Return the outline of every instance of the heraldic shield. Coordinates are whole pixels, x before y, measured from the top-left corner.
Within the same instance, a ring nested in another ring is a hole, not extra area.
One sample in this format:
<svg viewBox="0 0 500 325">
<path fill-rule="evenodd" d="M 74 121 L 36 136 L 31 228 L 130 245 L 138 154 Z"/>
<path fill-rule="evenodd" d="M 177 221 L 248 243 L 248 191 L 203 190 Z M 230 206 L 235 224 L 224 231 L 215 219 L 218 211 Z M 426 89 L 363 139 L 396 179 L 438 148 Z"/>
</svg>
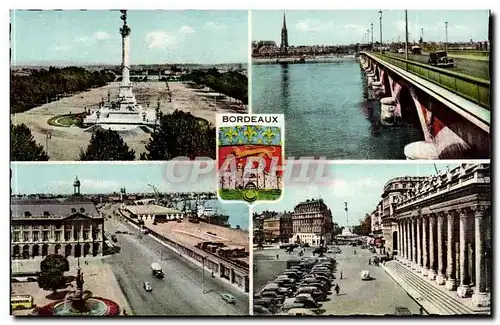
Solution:
<svg viewBox="0 0 500 325">
<path fill-rule="evenodd" d="M 244 201 L 250 204 L 260 201 L 275 201 L 280 199 L 283 191 L 283 168 L 284 150 L 283 146 L 284 132 L 284 116 L 280 114 L 217 114 L 217 138 L 218 148 L 217 153 L 218 175 L 218 195 L 221 200 L 234 201 Z"/>
</svg>

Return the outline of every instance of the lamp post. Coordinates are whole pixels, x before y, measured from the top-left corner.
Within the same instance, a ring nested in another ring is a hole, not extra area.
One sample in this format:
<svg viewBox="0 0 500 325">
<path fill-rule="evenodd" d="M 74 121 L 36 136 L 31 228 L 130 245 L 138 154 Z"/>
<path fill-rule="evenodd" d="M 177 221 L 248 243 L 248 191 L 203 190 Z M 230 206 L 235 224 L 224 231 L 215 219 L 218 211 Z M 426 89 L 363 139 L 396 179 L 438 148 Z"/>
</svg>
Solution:
<svg viewBox="0 0 500 325">
<path fill-rule="evenodd" d="M 445 50 L 447 53 L 448 39 L 448 22 L 445 22 Z"/>
<path fill-rule="evenodd" d="M 407 10 L 405 10 L 405 58 L 407 62 L 408 60 L 408 21 Z"/>
<path fill-rule="evenodd" d="M 379 13 L 379 17 L 380 29 L 380 50 L 382 51 L 383 42 L 382 35 L 382 12 L 381 10 L 377 13 Z"/>
<path fill-rule="evenodd" d="M 374 26 L 373 23 L 370 23 L 371 29 L 371 46 L 373 51 L 374 40 L 373 39 L 373 30 Z"/>
</svg>

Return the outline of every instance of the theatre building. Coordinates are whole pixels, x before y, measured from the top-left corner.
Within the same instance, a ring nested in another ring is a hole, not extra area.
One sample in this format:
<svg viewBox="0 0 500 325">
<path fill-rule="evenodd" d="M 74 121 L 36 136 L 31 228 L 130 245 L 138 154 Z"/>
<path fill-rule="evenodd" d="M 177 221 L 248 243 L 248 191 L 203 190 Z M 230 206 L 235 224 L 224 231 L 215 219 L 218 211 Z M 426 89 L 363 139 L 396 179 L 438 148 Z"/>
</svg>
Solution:
<svg viewBox="0 0 500 325">
<path fill-rule="evenodd" d="M 433 281 L 451 291 L 456 291 L 457 296 L 461 298 L 471 297 L 476 306 L 490 306 L 490 293 L 492 289 L 492 220 L 491 198 L 490 164 L 462 164 L 455 168 L 425 179 L 403 195 L 396 198 L 393 206 L 394 212 L 390 218 L 392 226 L 392 236 L 386 239 L 387 246 L 397 253 L 397 259 L 413 271 L 422 275 L 429 281 Z"/>
<path fill-rule="evenodd" d="M 62 201 L 54 199 L 21 199 L 11 200 L 11 259 L 24 259 L 44 257 L 50 254 L 59 254 L 67 257 L 94 256 L 102 256 L 104 236 L 104 221 L 91 201 L 83 198 L 80 194 L 80 181 L 76 178 L 74 184 L 74 195 Z"/>
</svg>

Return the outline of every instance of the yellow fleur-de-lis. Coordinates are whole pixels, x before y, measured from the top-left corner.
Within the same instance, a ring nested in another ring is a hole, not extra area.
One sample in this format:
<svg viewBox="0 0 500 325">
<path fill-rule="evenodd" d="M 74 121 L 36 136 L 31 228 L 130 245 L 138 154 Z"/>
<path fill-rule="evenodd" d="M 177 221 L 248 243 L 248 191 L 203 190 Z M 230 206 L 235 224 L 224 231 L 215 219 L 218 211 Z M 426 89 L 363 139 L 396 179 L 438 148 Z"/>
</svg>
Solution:
<svg viewBox="0 0 500 325">
<path fill-rule="evenodd" d="M 244 131 L 243 134 L 248 140 L 250 142 L 251 142 L 253 137 L 257 135 L 257 133 L 253 127 L 251 126 L 247 126 Z"/>
<path fill-rule="evenodd" d="M 228 131 L 224 134 L 227 139 L 229 142 L 233 142 L 234 138 L 238 136 L 240 134 L 233 128 L 228 128 Z"/>
<path fill-rule="evenodd" d="M 268 143 L 271 143 L 274 138 L 276 137 L 276 132 L 275 134 L 271 128 L 267 128 L 262 134 L 264 138 L 265 138 Z"/>
</svg>

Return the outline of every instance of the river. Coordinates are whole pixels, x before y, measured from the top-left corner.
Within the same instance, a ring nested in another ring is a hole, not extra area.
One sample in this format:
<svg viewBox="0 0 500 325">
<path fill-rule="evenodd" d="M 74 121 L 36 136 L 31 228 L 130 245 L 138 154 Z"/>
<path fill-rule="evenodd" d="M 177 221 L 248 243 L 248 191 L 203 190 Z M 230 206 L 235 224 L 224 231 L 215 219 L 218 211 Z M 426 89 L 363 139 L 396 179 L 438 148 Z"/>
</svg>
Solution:
<svg viewBox="0 0 500 325">
<path fill-rule="evenodd" d="M 412 142 L 423 140 L 423 133 L 415 124 L 405 123 L 396 127 L 384 127 L 380 125 L 380 101 L 367 100 L 362 71 L 357 60 L 345 60 L 337 63 L 314 63 L 279 65 L 252 65 L 252 113 L 278 113 L 285 114 L 285 153 L 287 157 L 326 157 L 330 159 L 404 159 L 404 146 Z"/>
</svg>

